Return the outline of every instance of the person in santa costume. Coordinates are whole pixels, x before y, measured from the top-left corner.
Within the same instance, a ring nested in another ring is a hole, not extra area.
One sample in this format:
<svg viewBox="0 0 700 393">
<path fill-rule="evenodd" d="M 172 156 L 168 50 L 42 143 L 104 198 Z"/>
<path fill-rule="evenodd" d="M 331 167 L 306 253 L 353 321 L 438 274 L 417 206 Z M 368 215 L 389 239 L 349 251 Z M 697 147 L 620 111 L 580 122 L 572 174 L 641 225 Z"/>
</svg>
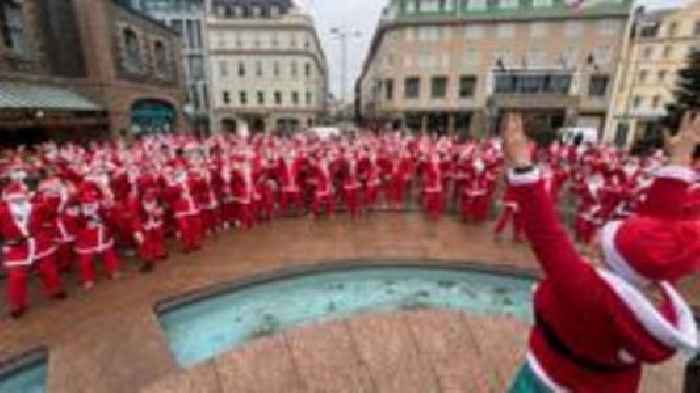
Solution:
<svg viewBox="0 0 700 393">
<path fill-rule="evenodd" d="M 308 181 L 315 186 L 311 208 L 314 217 L 319 218 L 324 210 L 327 216 L 333 216 L 335 210 L 335 196 L 333 190 L 332 161 L 328 156 L 324 155 L 319 159 L 311 162 L 311 179 Z"/>
<path fill-rule="evenodd" d="M 439 155 L 437 153 L 433 153 L 430 159 L 425 167 L 422 175 L 423 177 L 423 200 L 424 210 L 429 219 L 434 220 L 438 220 L 443 213 L 444 205 L 444 197 L 441 168 Z"/>
<path fill-rule="evenodd" d="M 154 189 L 149 189 L 144 195 L 141 202 L 138 206 L 134 206 L 135 210 L 132 214 L 133 219 L 132 226 L 135 240 L 139 247 L 139 255 L 143 262 L 141 272 L 148 272 L 152 271 L 157 261 L 166 258 L 168 254 L 165 247 L 164 214 L 164 210 L 158 199 L 158 192 Z"/>
<path fill-rule="evenodd" d="M 637 214 L 626 220 L 608 223 L 601 231 L 600 240 L 602 257 L 598 267 L 580 256 L 557 217 L 551 198 L 529 156 L 522 118 L 516 114 L 507 114 L 504 124 L 504 145 L 509 164 L 509 182 L 513 187 L 522 212 L 527 236 L 543 269 L 544 279 L 536 289 L 534 296 L 535 325 L 532 330 L 525 364 L 516 377 L 509 392 L 633 393 L 638 391 L 643 365 L 664 362 L 679 352 L 695 353 L 699 350 L 698 331 L 691 309 L 672 284 L 696 270 L 700 264 L 700 224 L 696 216 L 688 217 L 686 210 L 693 174 L 689 167 L 692 148 L 700 142 L 700 119 L 692 120 L 687 116 L 680 134 L 671 141 L 672 164 L 657 171 L 646 202 Z"/>
<path fill-rule="evenodd" d="M 7 273 L 7 295 L 10 308 L 10 315 L 14 318 L 19 318 L 25 313 L 27 306 L 27 283 L 30 270 L 34 267 L 38 268 L 47 296 L 54 298 L 62 299 L 66 297 L 55 263 L 55 253 L 56 249 L 53 240 L 53 227 L 50 216 L 50 210 L 41 200 L 31 200 L 27 188 L 23 183 L 14 181 L 10 183 L 3 191 L 0 206 L 0 236 L 2 243 L 3 264 Z"/>
<path fill-rule="evenodd" d="M 113 236 L 114 220 L 115 214 L 113 201 L 99 193 L 96 189 L 88 187 L 80 191 L 80 210 L 79 225 L 75 245 L 75 251 L 78 256 L 78 262 L 82 284 L 86 290 L 93 289 L 95 282 L 95 276 L 93 264 L 94 257 L 101 258 L 110 279 L 118 279 L 120 275 L 119 270 L 120 262 L 114 247 L 116 242 Z"/>
<path fill-rule="evenodd" d="M 524 235 L 524 227 L 514 187 L 510 185 L 506 185 L 506 189 L 502 199 L 502 209 L 501 214 L 494 228 L 494 235 L 498 241 L 508 224 L 512 222 L 513 234 L 513 242 L 521 242 Z"/>
</svg>

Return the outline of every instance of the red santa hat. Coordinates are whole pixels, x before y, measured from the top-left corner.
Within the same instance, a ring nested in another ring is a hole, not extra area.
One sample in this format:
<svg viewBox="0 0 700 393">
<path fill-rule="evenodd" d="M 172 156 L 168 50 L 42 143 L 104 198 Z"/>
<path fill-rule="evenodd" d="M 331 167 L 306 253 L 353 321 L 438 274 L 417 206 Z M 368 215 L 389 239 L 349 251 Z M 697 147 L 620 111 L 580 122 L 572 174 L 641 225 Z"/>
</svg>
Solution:
<svg viewBox="0 0 700 393">
<path fill-rule="evenodd" d="M 4 201 L 10 201 L 20 199 L 26 199 L 28 196 L 28 192 L 27 188 L 23 183 L 19 182 L 13 181 L 6 186 L 2 193 L 2 197 Z"/>
<path fill-rule="evenodd" d="M 674 282 L 696 270 L 700 265 L 700 223 L 694 215 L 685 216 L 693 201 L 689 192 L 677 193 L 678 189 L 661 190 L 647 200 L 647 206 L 637 215 L 631 217 L 625 221 L 615 221 L 608 224 L 601 230 L 601 243 L 606 263 L 618 276 L 635 285 L 641 286 L 654 281 L 665 281 Z M 661 177 L 690 183 L 691 177 L 686 169 L 667 167 L 657 173 L 657 178 Z"/>
</svg>

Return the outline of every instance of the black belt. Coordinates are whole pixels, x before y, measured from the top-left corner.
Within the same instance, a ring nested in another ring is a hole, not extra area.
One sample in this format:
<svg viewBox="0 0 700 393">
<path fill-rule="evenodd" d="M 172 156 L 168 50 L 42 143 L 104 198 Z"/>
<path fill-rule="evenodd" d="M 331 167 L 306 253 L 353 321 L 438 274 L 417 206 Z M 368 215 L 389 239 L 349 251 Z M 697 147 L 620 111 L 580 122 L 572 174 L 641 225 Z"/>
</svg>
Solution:
<svg viewBox="0 0 700 393">
<path fill-rule="evenodd" d="M 562 356 L 578 366 L 579 367 L 591 372 L 608 374 L 613 373 L 619 373 L 629 371 L 637 367 L 636 365 L 605 364 L 579 355 L 573 352 L 560 338 L 549 324 L 536 312 L 536 326 L 542 333 L 549 346 Z"/>
</svg>

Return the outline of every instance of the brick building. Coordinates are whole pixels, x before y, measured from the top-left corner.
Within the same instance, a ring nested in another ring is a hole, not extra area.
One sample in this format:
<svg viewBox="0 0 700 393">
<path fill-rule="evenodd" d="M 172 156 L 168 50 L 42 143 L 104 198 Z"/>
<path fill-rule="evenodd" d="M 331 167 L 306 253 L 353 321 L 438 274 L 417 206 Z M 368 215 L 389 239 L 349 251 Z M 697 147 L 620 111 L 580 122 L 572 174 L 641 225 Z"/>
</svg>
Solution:
<svg viewBox="0 0 700 393">
<path fill-rule="evenodd" d="M 167 27 L 136 12 L 114 0 L 0 0 L 0 130 L 3 134 L 0 144 L 32 143 L 48 139 L 85 139 L 120 134 L 138 134 L 151 131 L 169 131 L 182 129 L 182 109 L 184 98 L 184 85 L 180 63 L 181 45 L 178 34 Z"/>
</svg>

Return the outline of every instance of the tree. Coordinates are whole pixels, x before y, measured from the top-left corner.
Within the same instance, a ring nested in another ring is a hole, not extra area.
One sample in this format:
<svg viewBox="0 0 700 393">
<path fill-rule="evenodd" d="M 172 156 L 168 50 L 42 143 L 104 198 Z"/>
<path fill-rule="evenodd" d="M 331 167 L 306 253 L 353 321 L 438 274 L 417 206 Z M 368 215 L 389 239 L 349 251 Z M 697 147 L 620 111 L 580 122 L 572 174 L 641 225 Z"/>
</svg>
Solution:
<svg viewBox="0 0 700 393">
<path fill-rule="evenodd" d="M 668 114 L 662 121 L 662 126 L 666 129 L 673 135 L 677 133 L 682 119 L 687 111 L 700 111 L 700 50 L 692 50 L 688 57 L 688 63 L 686 67 L 678 71 L 676 86 L 674 94 L 676 101 L 666 106 Z M 696 147 L 696 152 L 695 156 L 699 157 L 700 149 Z M 657 138 L 663 138 L 660 134 Z"/>
</svg>

